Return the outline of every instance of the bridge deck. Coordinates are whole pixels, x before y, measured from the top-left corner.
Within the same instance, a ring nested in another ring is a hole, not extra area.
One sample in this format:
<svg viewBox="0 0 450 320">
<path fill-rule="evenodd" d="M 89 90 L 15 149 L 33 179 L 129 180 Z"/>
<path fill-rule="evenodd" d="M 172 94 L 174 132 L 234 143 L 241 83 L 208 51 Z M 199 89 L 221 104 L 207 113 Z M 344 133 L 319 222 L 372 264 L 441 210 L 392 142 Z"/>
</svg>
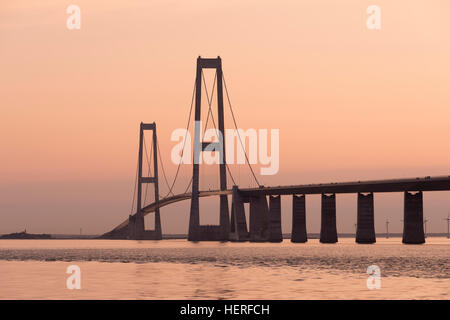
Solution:
<svg viewBox="0 0 450 320">
<path fill-rule="evenodd" d="M 416 191 L 441 191 L 450 190 L 450 176 L 443 176 L 439 177 L 431 177 L 403 179 L 361 181 L 315 184 L 253 188 L 244 188 L 238 190 L 245 196 L 270 195 L 312 194 L 350 193 L 391 192 Z M 190 199 L 192 193 L 186 193 L 168 197 L 160 200 L 158 204 L 153 203 L 143 208 L 143 215 L 154 212 L 157 207 L 161 208 L 172 203 Z M 232 194 L 232 189 L 222 191 L 218 190 L 204 191 L 199 191 L 199 197 L 217 196 L 223 194 Z M 127 219 L 111 231 L 120 230 L 128 225 L 128 219 Z"/>
<path fill-rule="evenodd" d="M 248 196 L 265 194 L 266 195 L 282 195 L 295 194 L 350 193 L 389 192 L 418 191 L 435 191 L 450 190 L 450 176 L 443 176 L 439 177 L 433 177 L 417 178 L 403 179 L 381 180 L 345 182 L 319 184 L 299 185 L 285 186 L 239 189 L 240 192 Z"/>
</svg>

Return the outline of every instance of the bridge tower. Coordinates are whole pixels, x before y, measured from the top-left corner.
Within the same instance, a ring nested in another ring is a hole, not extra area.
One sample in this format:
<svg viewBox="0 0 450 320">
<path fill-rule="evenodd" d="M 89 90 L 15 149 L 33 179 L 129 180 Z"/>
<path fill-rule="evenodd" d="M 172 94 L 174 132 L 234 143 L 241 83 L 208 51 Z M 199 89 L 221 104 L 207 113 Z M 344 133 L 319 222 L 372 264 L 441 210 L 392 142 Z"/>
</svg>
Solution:
<svg viewBox="0 0 450 320">
<path fill-rule="evenodd" d="M 221 160 L 219 165 L 220 183 L 220 190 L 227 190 L 225 145 L 224 124 L 223 93 L 223 82 L 221 58 L 204 58 L 198 57 L 197 61 L 195 93 L 195 113 L 194 136 L 193 170 L 192 191 L 190 214 L 188 238 L 189 241 L 200 241 L 215 240 L 226 241 L 229 239 L 230 227 L 228 202 L 227 195 L 220 195 L 220 226 L 201 226 L 199 219 L 199 165 L 201 152 L 210 151 L 214 151 L 219 152 L 219 157 Z M 201 128 L 200 124 L 201 116 L 202 81 L 203 69 L 216 69 L 217 81 L 218 122 L 218 129 L 221 141 L 213 143 L 201 141 Z"/>
<path fill-rule="evenodd" d="M 155 203 L 158 204 L 159 199 L 158 176 L 158 167 L 156 123 L 142 123 L 141 121 L 140 128 L 138 164 L 137 193 L 137 210 L 135 215 L 130 215 L 128 227 L 128 238 L 139 240 L 145 239 L 150 240 L 162 240 L 162 235 L 161 224 L 159 207 L 157 206 L 155 210 L 155 230 L 145 230 L 144 218 L 142 210 L 142 184 L 154 184 L 154 189 Z M 153 177 L 148 176 L 146 177 L 143 176 L 143 151 L 144 131 L 151 130 L 153 133 Z"/>
</svg>

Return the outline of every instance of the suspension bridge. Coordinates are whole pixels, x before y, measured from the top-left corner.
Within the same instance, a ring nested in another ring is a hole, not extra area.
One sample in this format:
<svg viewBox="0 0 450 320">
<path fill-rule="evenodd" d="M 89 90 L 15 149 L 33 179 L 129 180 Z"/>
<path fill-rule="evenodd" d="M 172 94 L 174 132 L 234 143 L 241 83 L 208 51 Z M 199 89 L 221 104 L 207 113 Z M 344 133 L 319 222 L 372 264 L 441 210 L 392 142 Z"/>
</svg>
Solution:
<svg viewBox="0 0 450 320">
<path fill-rule="evenodd" d="M 291 241 L 298 243 L 307 242 L 305 195 L 321 194 L 321 220 L 320 243 L 334 243 L 338 241 L 336 222 L 336 194 L 357 193 L 357 210 L 356 243 L 376 243 L 374 223 L 374 193 L 404 192 L 403 244 L 420 244 L 425 242 L 423 211 L 423 191 L 450 191 L 450 176 L 347 182 L 267 187 L 260 184 L 245 151 L 245 144 L 240 135 L 223 74 L 221 58 L 204 58 L 198 57 L 196 75 L 186 130 L 186 134 L 190 126 L 193 108 L 195 102 L 194 122 L 198 124 L 201 119 L 202 86 L 204 86 L 208 108 L 205 129 L 210 118 L 216 131 L 223 139 L 222 143 L 201 141 L 201 128 L 196 125 L 194 129 L 194 144 L 202 146 L 193 152 L 192 177 L 183 193 L 174 194 L 173 190 L 180 172 L 181 160 L 178 165 L 173 181 L 169 183 L 161 158 L 161 153 L 157 139 L 156 123 L 140 123 L 140 130 L 138 164 L 133 204 L 136 203 L 136 208 L 132 207 L 130 215 L 119 226 L 101 236 L 107 239 L 162 240 L 160 209 L 168 205 L 182 201 L 191 200 L 188 233 L 188 241 L 234 241 L 279 242 L 283 240 L 281 226 L 281 196 L 292 196 L 292 226 Z M 251 176 L 255 183 L 255 187 L 239 188 L 226 161 L 224 126 L 224 88 L 231 115 Z M 215 190 L 200 190 L 199 181 L 200 153 L 217 151 L 221 160 L 219 166 L 219 188 Z M 220 205 L 219 214 L 220 220 L 218 225 L 201 225 L 199 218 L 199 200 L 203 197 L 219 197 Z M 215 69 L 215 76 L 211 96 L 208 92 L 203 69 Z M 158 162 L 160 163 L 168 193 L 164 197 L 159 197 Z M 154 230 L 145 230 L 144 217 L 150 213 L 154 213 Z M 153 140 L 149 157 L 144 134 L 147 130 L 152 132 Z M 213 117 L 212 106 L 214 88 L 217 93 L 218 121 Z M 153 185 L 154 202 L 144 205 L 149 185 Z M 249 222 L 247 226 L 244 203 L 249 203 Z M 147 175 L 143 174 L 144 156 L 147 160 Z M 227 177 L 232 180 L 232 187 L 228 188 Z M 186 141 L 185 137 L 181 154 L 185 151 Z M 231 195 L 231 211 L 228 203 Z"/>
</svg>

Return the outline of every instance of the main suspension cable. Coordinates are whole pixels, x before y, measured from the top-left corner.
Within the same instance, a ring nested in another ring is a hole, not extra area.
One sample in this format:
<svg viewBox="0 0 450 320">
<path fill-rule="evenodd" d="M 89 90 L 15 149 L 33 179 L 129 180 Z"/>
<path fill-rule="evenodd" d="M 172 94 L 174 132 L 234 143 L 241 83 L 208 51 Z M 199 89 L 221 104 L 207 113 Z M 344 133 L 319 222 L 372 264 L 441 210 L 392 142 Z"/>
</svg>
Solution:
<svg viewBox="0 0 450 320">
<path fill-rule="evenodd" d="M 189 129 L 191 116 L 192 116 L 192 112 L 195 94 L 196 92 L 196 86 L 194 83 L 194 87 L 192 96 L 191 103 L 188 120 L 187 128 L 182 150 L 181 157 L 182 158 L 184 153 L 187 135 Z M 174 180 L 171 187 L 170 186 L 168 194 L 163 198 L 165 198 L 170 194 L 174 195 L 172 191 L 176 180 L 176 179 L 178 175 L 181 163 L 181 160 L 180 160 Z M 186 188 L 184 193 L 187 193 L 192 183 L 193 178 L 191 176 L 191 178 Z M 209 117 L 211 113 L 211 110 L 208 110 L 208 113 L 207 118 L 205 124 L 205 129 L 209 121 Z M 212 96 L 210 100 L 209 97 L 208 92 L 207 95 L 208 104 L 211 105 L 212 101 Z M 213 86 L 213 90 L 214 89 L 216 78 L 215 78 Z"/>
<path fill-rule="evenodd" d="M 133 214 L 135 198 L 136 198 L 136 190 L 138 182 L 138 178 L 139 162 L 139 158 L 136 165 L 136 171 L 134 187 L 132 202 L 131 209 L 131 214 Z"/>
<path fill-rule="evenodd" d="M 250 163 L 247 155 L 241 138 L 239 132 L 234 114 L 232 107 L 232 106 L 227 88 L 225 77 L 223 73 L 222 72 L 223 81 L 228 102 L 232 117 L 238 136 L 242 149 L 244 152 L 245 157 L 248 165 L 255 181 L 257 183 L 258 187 L 262 187 L 261 186 L 256 176 Z"/>
<path fill-rule="evenodd" d="M 159 141 L 157 141 L 158 156 L 161 166 L 164 178 L 167 188 L 170 189 L 164 166 L 162 159 L 159 145 Z M 170 194 L 174 195 L 172 191 L 170 190 L 169 190 L 169 194 Z"/>
<path fill-rule="evenodd" d="M 190 108 L 187 125 L 186 126 L 186 131 L 185 135 L 181 154 L 180 161 L 177 168 L 176 173 L 171 186 L 170 185 L 169 191 L 164 198 L 167 198 L 169 195 L 174 193 L 172 191 L 178 176 L 182 161 L 184 153 L 187 137 L 189 131 L 190 123 L 190 118 L 191 120 L 193 106 L 196 89 L 196 81 L 195 81 L 192 95 Z"/>
<path fill-rule="evenodd" d="M 207 96 L 209 105 L 208 117 L 211 112 L 211 116 L 213 123 L 214 127 L 216 131 L 216 135 L 219 136 L 219 132 L 216 125 L 213 113 L 212 112 L 211 106 L 212 104 L 212 96 L 210 100 L 209 101 L 205 78 L 202 71 L 202 73 L 204 86 L 205 86 L 205 92 Z M 227 163 L 225 161 L 225 165 L 232 180 L 234 185 L 236 185 L 235 181 L 231 173 L 231 171 Z M 226 151 L 225 150 L 225 146 L 222 146 L 222 152 Z M 212 93 L 213 96 L 214 91 Z M 213 91 L 214 89 L 214 87 L 213 86 Z M 216 75 L 217 77 L 217 72 Z M 215 79 L 216 81 L 216 76 Z"/>
<path fill-rule="evenodd" d="M 151 144 L 150 155 L 150 159 L 147 152 L 146 142 L 145 141 L 145 136 L 143 136 L 143 143 L 145 156 L 147 160 L 148 170 L 148 176 L 151 176 L 151 161 L 153 157 L 152 154 L 153 148 L 153 144 Z M 148 188 L 148 184 L 147 182 L 145 186 L 144 197 L 144 204 L 145 206 L 147 195 Z M 155 200 L 156 202 L 156 199 Z"/>
</svg>

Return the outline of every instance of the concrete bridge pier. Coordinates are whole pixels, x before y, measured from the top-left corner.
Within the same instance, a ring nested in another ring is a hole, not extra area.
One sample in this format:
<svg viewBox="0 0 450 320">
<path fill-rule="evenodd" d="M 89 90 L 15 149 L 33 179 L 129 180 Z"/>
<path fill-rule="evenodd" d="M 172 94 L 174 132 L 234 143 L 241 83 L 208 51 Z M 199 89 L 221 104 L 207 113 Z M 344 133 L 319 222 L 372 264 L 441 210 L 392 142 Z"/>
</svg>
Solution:
<svg viewBox="0 0 450 320">
<path fill-rule="evenodd" d="M 128 226 L 128 234 L 127 238 L 130 239 L 135 239 L 135 216 L 131 215 L 129 215 Z"/>
<path fill-rule="evenodd" d="M 162 234 L 161 221 L 159 207 L 158 209 L 155 213 L 155 226 L 154 235 L 153 239 L 156 240 L 162 240 Z"/>
<path fill-rule="evenodd" d="M 261 242 L 268 241 L 269 237 L 269 211 L 266 196 L 262 195 L 257 197 L 251 197 L 250 200 L 250 242 Z"/>
<path fill-rule="evenodd" d="M 228 199 L 227 195 L 221 195 L 220 198 L 220 241 L 227 241 L 229 240 L 230 228 L 230 219 L 229 212 Z"/>
<path fill-rule="evenodd" d="M 143 216 L 139 214 L 134 214 L 136 215 L 130 215 L 129 217 L 128 230 L 128 239 L 135 240 L 143 240 L 144 238 L 145 231 L 144 218 Z"/>
<path fill-rule="evenodd" d="M 293 210 L 292 225 L 291 242 L 296 243 L 303 243 L 307 242 L 306 219 L 305 195 L 296 196 L 294 193 L 292 197 L 293 201 L 293 207 L 292 205 Z"/>
<path fill-rule="evenodd" d="M 327 196 L 326 194 L 322 194 L 321 206 L 321 222 L 320 243 L 336 243 L 338 240 L 337 236 L 336 217 L 336 195 L 334 194 Z"/>
<path fill-rule="evenodd" d="M 154 230 L 144 230 L 143 232 L 143 236 L 138 239 L 151 240 L 162 240 L 162 232 L 160 216 L 159 210 L 158 209 L 156 213 L 155 211 L 155 226 Z M 142 220 L 143 226 L 144 224 L 144 220 Z"/>
<path fill-rule="evenodd" d="M 269 196 L 269 242 L 282 242 L 283 240 L 282 236 L 281 221 L 281 196 Z"/>
<path fill-rule="evenodd" d="M 403 238 L 402 242 L 406 244 L 420 244 L 425 243 L 425 239 L 423 221 L 423 195 L 422 191 L 415 193 L 411 193 L 407 191 L 404 194 L 404 219 Z"/>
<path fill-rule="evenodd" d="M 358 193 L 357 212 L 357 221 L 356 242 L 364 244 L 375 243 L 376 239 L 374 225 L 374 199 L 373 192 L 365 195 L 362 193 Z"/>
<path fill-rule="evenodd" d="M 247 227 L 246 219 L 245 214 L 244 202 L 238 190 L 238 186 L 233 186 L 232 191 L 232 201 L 231 218 L 230 235 L 229 239 L 232 241 L 249 241 L 249 235 Z"/>
</svg>

